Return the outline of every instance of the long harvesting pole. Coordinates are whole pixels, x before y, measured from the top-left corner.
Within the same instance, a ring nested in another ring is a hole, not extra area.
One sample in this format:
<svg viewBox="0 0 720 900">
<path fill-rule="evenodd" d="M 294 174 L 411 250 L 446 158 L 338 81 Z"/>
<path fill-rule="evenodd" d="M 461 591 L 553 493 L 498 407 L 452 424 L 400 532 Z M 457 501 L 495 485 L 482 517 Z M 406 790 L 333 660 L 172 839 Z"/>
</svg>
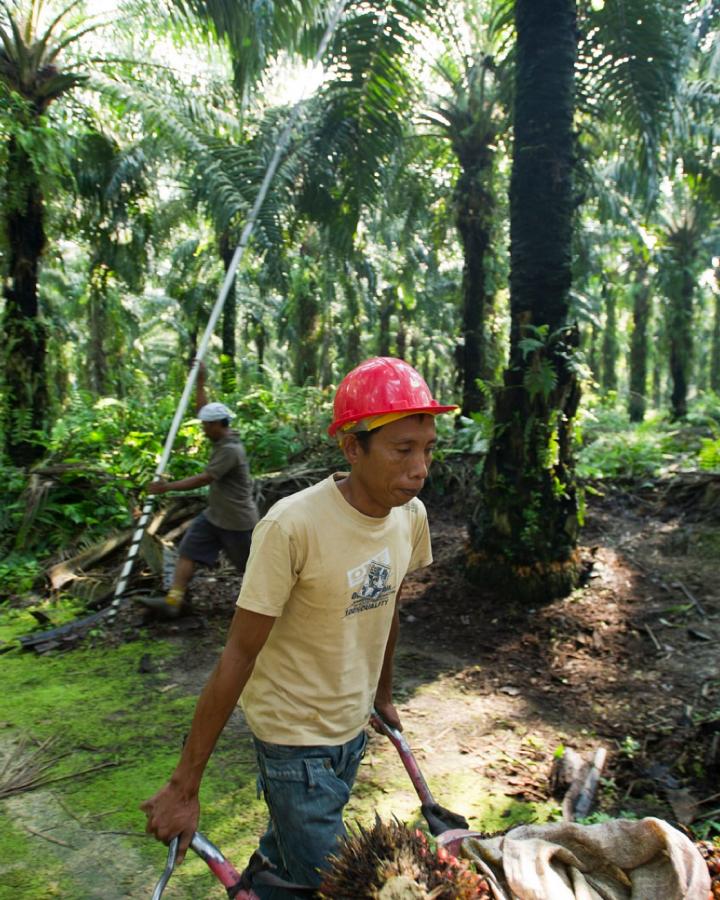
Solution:
<svg viewBox="0 0 720 900">
<path fill-rule="evenodd" d="M 200 364 L 203 360 L 216 325 L 257 221 L 258 216 L 289 140 L 293 128 L 300 116 L 307 89 L 307 81 L 278 140 L 258 193 L 242 232 L 190 369 L 161 455 L 156 467 L 153 480 L 158 480 L 166 467 L 192 392 L 195 384 Z M 146 498 L 126 559 L 117 581 L 112 602 L 105 613 L 112 624 L 120 607 L 141 541 L 152 511 L 153 501 L 151 494 Z M 321 41 L 312 63 L 315 68 L 319 66 L 344 10 L 348 0 L 338 0 L 333 9 Z"/>
</svg>

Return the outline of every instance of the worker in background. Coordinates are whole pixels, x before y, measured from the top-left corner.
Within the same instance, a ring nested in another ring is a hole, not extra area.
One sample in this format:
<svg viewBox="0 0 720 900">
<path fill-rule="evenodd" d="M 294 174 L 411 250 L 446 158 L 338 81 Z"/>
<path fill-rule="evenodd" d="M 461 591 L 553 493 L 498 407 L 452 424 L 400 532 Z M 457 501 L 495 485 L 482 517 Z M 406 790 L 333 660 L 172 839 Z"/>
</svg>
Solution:
<svg viewBox="0 0 720 900">
<path fill-rule="evenodd" d="M 181 861 L 198 824 L 200 781 L 216 741 L 239 699 L 254 739 L 260 783 L 269 809 L 269 826 L 260 841 L 260 851 L 272 862 L 274 875 L 298 884 L 317 886 L 328 857 L 345 831 L 342 817 L 367 741 L 365 729 L 373 707 L 394 727 L 402 727 L 392 700 L 393 656 L 399 628 L 398 601 L 404 576 L 432 561 L 426 510 L 418 496 L 428 472 L 436 435 L 434 416 L 455 408 L 438 404 L 421 376 L 403 360 L 374 357 L 350 372 L 338 387 L 329 434 L 337 437 L 349 468 L 276 503 L 255 528 L 249 562 L 225 648 L 200 697 L 181 757 L 167 784 L 141 807 L 147 815 L 147 830 L 165 843 L 180 834 L 179 857 Z M 277 888 L 258 884 L 254 889 L 262 900 L 286 898 Z"/>
<path fill-rule="evenodd" d="M 147 598 L 142 602 L 169 617 L 177 617 L 182 610 L 187 587 L 198 563 L 214 565 L 222 549 L 240 574 L 244 573 L 249 554 L 252 531 L 258 520 L 258 512 L 253 498 L 252 484 L 245 450 L 237 432 L 229 428 L 233 413 L 224 404 L 217 402 L 208 403 L 205 386 L 206 374 L 204 363 L 199 363 L 197 377 L 196 410 L 206 436 L 212 444 L 211 456 L 205 469 L 202 473 L 177 481 L 155 481 L 147 486 L 148 493 L 158 495 L 173 491 L 188 491 L 209 485 L 207 508 L 194 519 L 179 546 L 179 558 L 175 568 L 172 585 L 165 597 Z"/>
</svg>

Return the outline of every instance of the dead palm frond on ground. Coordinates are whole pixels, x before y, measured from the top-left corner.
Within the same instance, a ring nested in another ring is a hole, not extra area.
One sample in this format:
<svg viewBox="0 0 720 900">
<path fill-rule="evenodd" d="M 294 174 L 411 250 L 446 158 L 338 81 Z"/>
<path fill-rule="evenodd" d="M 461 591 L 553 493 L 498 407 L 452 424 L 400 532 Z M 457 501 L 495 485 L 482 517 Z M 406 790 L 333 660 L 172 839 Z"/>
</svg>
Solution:
<svg viewBox="0 0 720 900">
<path fill-rule="evenodd" d="M 116 761 L 107 761 L 78 771 L 60 775 L 52 775 L 52 770 L 59 762 L 70 754 L 72 750 L 60 750 L 57 736 L 52 736 L 40 741 L 24 735 L 0 748 L 0 800 L 61 781 L 71 779 L 107 767 L 117 765 Z"/>
<path fill-rule="evenodd" d="M 56 754 L 57 738 L 50 737 L 42 741 L 36 741 L 26 735 L 0 750 L 0 799 L 37 787 L 46 780 L 48 771 L 67 753 Z"/>
</svg>

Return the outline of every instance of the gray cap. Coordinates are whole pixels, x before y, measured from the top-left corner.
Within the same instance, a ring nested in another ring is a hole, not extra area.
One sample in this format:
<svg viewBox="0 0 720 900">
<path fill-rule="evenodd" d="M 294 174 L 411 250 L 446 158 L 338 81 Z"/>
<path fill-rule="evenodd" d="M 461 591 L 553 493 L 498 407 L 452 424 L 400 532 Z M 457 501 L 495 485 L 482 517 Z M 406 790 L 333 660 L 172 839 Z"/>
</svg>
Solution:
<svg viewBox="0 0 720 900">
<path fill-rule="evenodd" d="M 220 421 L 225 419 L 230 420 L 233 418 L 233 414 L 228 407 L 221 403 L 217 402 L 212 402 L 202 406 L 198 413 L 198 418 L 202 421 L 207 422 Z"/>
</svg>

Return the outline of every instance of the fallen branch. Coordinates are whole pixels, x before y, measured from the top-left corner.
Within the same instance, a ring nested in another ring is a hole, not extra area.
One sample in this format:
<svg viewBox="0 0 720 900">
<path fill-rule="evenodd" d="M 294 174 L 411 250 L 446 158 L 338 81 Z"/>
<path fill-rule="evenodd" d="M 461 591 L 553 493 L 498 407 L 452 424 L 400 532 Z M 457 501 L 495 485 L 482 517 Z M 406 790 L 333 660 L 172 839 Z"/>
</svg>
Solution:
<svg viewBox="0 0 720 900">
<path fill-rule="evenodd" d="M 82 576 L 86 570 L 129 543 L 136 530 L 134 527 L 111 536 L 50 568 L 48 574 L 52 588 L 58 590 L 70 582 Z M 191 519 L 195 511 L 202 506 L 202 498 L 184 498 L 179 502 L 174 502 L 156 513 L 145 531 L 150 535 L 155 535 L 161 527 L 174 524 L 180 519 Z"/>
<path fill-rule="evenodd" d="M 586 817 L 592 805 L 606 759 L 606 750 L 601 747 L 596 750 L 592 763 L 588 763 L 575 751 L 570 747 L 565 747 L 562 756 L 555 759 L 550 777 L 550 788 L 554 796 L 562 796 L 562 811 L 563 819 L 569 822 Z"/>
<path fill-rule="evenodd" d="M 662 647 L 660 643 L 659 643 L 650 626 L 646 623 L 644 627 L 652 641 L 655 647 L 658 652 L 662 652 Z"/>
<path fill-rule="evenodd" d="M 110 537 L 72 557 L 52 567 L 47 573 L 53 590 L 58 590 L 70 582 L 79 577 L 83 569 L 93 565 L 129 542 L 135 529 L 129 529 Z"/>
<path fill-rule="evenodd" d="M 686 596 L 694 605 L 703 618 L 707 618 L 707 613 L 704 608 L 693 594 L 689 590 L 684 583 L 679 581 L 675 583 L 683 592 Z"/>
<path fill-rule="evenodd" d="M 35 746 L 33 750 L 28 750 L 29 738 L 23 737 L 7 754 L 0 775 L 0 797 L 11 795 L 17 785 L 26 783 L 28 779 L 35 779 L 67 754 L 63 753 L 59 756 L 47 758 L 51 747 L 56 741 L 55 737 L 51 736 Z"/>
<path fill-rule="evenodd" d="M 32 835 L 36 836 L 65 848 L 74 849 L 71 845 L 66 842 L 43 833 L 24 825 L 25 830 Z"/>
<path fill-rule="evenodd" d="M 43 649 L 52 649 L 44 645 L 59 646 L 61 641 L 71 638 L 76 638 L 93 625 L 104 619 L 108 612 L 107 608 L 93 614 L 46 631 L 18 637 L 23 649 L 35 649 L 39 652 L 43 652 Z"/>
<path fill-rule="evenodd" d="M 147 839 L 151 837 L 150 833 L 144 832 L 116 830 L 103 830 L 94 832 L 95 834 L 108 835 L 117 835 L 133 837 Z"/>
<path fill-rule="evenodd" d="M 118 766 L 120 763 L 113 761 L 108 761 L 80 771 L 61 776 L 57 776 L 53 778 L 40 779 L 32 778 L 22 783 L 16 783 L 6 788 L 0 787 L 0 799 L 37 789 L 38 788 L 63 781 L 74 779 L 82 776 L 105 768 Z"/>
<path fill-rule="evenodd" d="M 574 805 L 573 812 L 575 820 L 584 818 L 588 815 L 595 796 L 605 762 L 606 756 L 606 749 L 600 746 L 595 753 L 594 758 Z"/>
</svg>

